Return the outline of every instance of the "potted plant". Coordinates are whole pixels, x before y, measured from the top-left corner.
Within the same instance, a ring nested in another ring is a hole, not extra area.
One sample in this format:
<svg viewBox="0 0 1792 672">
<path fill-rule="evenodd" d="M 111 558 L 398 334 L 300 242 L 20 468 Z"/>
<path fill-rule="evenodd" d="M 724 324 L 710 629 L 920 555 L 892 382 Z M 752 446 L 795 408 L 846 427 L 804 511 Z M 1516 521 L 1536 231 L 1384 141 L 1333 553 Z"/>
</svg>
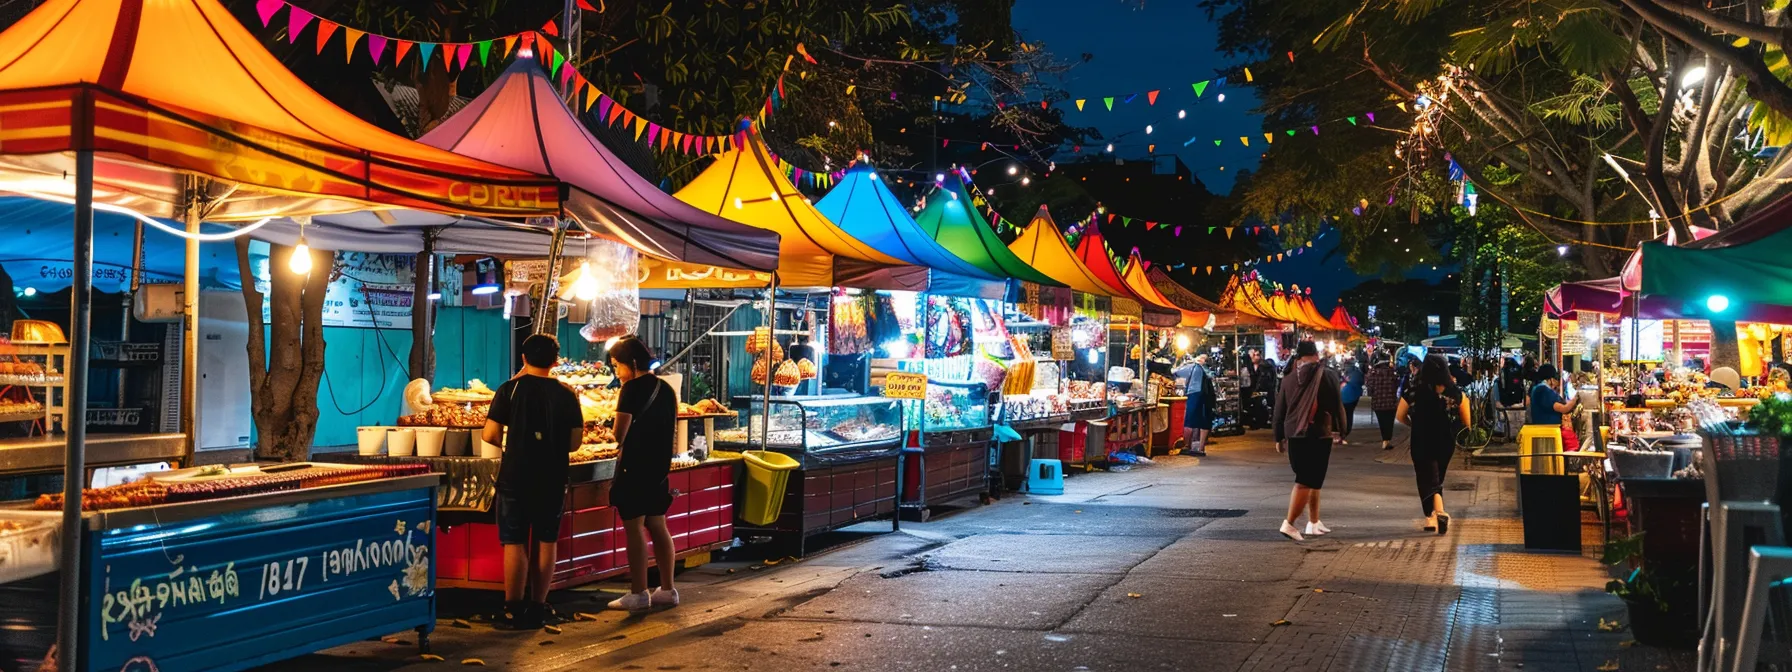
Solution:
<svg viewBox="0 0 1792 672">
<path fill-rule="evenodd" d="M 1696 623 L 1696 616 L 1687 612 L 1685 605 L 1676 605 L 1668 596 L 1677 591 L 1683 580 L 1664 577 L 1658 572 L 1642 564 L 1644 532 L 1608 543 L 1603 550 L 1602 563 L 1619 568 L 1622 577 L 1608 582 L 1605 590 L 1625 601 L 1632 634 L 1637 642 L 1646 645 L 1674 648 L 1690 648 L 1697 640 L 1695 628 L 1687 626 Z"/>
</svg>

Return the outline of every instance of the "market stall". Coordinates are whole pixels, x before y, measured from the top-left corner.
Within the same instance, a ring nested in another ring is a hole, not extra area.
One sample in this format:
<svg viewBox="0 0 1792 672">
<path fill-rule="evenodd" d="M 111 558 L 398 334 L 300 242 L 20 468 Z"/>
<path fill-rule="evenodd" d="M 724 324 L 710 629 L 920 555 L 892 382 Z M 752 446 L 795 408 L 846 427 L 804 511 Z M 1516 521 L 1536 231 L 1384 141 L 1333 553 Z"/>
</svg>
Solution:
<svg viewBox="0 0 1792 672">
<path fill-rule="evenodd" d="M 1120 336 L 1119 347 L 1106 376 L 1110 407 L 1104 457 L 1113 453 L 1137 451 L 1148 456 L 1152 451 L 1151 443 L 1158 419 L 1167 422 L 1167 416 L 1160 408 L 1155 395 L 1159 388 L 1150 384 L 1146 363 L 1151 331 L 1175 327 L 1184 321 L 1183 313 L 1146 285 L 1150 297 L 1140 294 L 1127 282 L 1096 220 L 1091 220 L 1077 238 L 1075 249 L 1078 259 L 1091 274 L 1105 285 L 1119 290 L 1112 303 L 1113 326 Z M 1140 260 L 1134 268 L 1142 273 L 1144 263 Z"/>
<path fill-rule="evenodd" d="M 985 270 L 945 248 L 915 222 L 864 159 L 851 165 L 831 192 L 817 203 L 817 209 L 849 234 L 910 263 L 930 269 L 925 293 L 889 292 L 897 322 L 909 325 L 899 345 L 879 344 L 887 359 L 872 359 L 872 376 L 891 370 L 921 373 L 929 378 L 923 400 L 904 402 L 908 433 L 903 464 L 904 489 L 901 502 L 925 519 L 931 507 L 970 494 L 987 492 L 994 432 L 991 406 L 1000 403 L 1015 354 L 999 307 L 1010 291 L 1008 279 Z M 943 201 L 956 202 L 949 194 Z"/>
</svg>

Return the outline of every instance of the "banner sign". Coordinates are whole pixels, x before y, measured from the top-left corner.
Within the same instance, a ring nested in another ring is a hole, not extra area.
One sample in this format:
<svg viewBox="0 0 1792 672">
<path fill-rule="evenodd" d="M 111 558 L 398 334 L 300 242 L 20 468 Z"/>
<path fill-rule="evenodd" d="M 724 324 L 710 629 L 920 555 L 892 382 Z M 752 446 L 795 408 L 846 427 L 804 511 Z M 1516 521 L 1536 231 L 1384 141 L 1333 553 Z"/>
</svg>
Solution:
<svg viewBox="0 0 1792 672">
<path fill-rule="evenodd" d="M 322 317 L 322 326 L 410 330 L 412 325 L 415 273 L 415 254 L 387 254 L 337 251 L 331 269 L 315 268 L 313 272 L 331 272 L 332 276 L 327 286 Z M 256 268 L 257 288 L 264 296 L 263 319 L 270 320 L 268 245 L 259 241 L 252 243 L 251 262 Z M 284 267 L 275 272 L 290 273 Z"/>
<path fill-rule="evenodd" d="M 894 372 L 886 374 L 883 389 L 883 396 L 887 398 L 908 399 L 920 400 L 925 398 L 928 379 L 926 374 Z"/>
<path fill-rule="evenodd" d="M 301 655 L 317 648 L 434 624 L 435 495 L 432 486 L 388 492 L 229 511 L 205 517 L 117 527 L 90 533 L 84 545 L 88 577 L 83 661 L 86 669 L 194 670 L 242 667 L 243 661 L 263 662 Z"/>
</svg>

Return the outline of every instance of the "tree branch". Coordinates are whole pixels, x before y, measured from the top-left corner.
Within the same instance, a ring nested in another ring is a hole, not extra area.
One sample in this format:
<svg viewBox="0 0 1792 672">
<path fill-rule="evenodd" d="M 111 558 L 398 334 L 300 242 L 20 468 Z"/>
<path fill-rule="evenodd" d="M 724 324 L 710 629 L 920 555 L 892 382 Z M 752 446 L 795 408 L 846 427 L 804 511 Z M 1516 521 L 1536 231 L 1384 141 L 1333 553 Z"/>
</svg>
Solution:
<svg viewBox="0 0 1792 672">
<path fill-rule="evenodd" d="M 1713 57 L 1736 70 L 1749 84 L 1750 95 L 1782 115 L 1792 117 L 1792 87 L 1778 79 L 1761 58 L 1719 41 L 1697 28 L 1686 23 L 1650 0 L 1619 0 L 1654 26 L 1692 47 Z"/>
<path fill-rule="evenodd" d="M 1786 44 L 1786 33 L 1771 27 L 1731 18 L 1696 5 L 1683 3 L 1676 0 L 1664 0 L 1660 6 L 1667 11 L 1699 22 L 1717 31 L 1764 43 L 1775 44 L 1784 48 Z"/>
</svg>

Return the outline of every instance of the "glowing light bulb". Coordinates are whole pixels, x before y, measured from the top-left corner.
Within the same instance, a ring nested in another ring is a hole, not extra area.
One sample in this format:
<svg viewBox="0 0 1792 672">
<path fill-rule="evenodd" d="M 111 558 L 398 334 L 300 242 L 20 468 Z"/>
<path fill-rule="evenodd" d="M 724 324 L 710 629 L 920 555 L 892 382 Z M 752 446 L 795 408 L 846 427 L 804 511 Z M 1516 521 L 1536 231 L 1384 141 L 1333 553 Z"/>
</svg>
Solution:
<svg viewBox="0 0 1792 672">
<path fill-rule="evenodd" d="M 1566 256 L 1568 253 L 1568 246 L 1564 244 L 1565 245 L 1557 245 L 1557 251 L 1559 256 Z"/>
<path fill-rule="evenodd" d="M 289 268 L 294 274 L 307 275 L 312 269 L 312 261 L 309 248 L 304 237 L 301 237 L 298 243 L 293 250 L 289 263 Z"/>
<path fill-rule="evenodd" d="M 1109 152 L 1113 152 L 1114 150 L 1114 146 L 1111 142 L 1106 145 L 1106 151 Z"/>
<path fill-rule="evenodd" d="M 1220 93 L 1217 97 L 1217 102 L 1223 103 L 1226 97 L 1224 93 Z"/>
<path fill-rule="evenodd" d="M 601 288 L 590 267 L 588 261 L 581 264 L 580 275 L 575 281 L 573 288 L 575 298 L 582 302 L 591 301 L 598 297 Z"/>
<path fill-rule="evenodd" d="M 1030 178 L 1024 177 L 1019 181 L 1022 186 L 1030 185 Z"/>
<path fill-rule="evenodd" d="M 942 173 L 936 173 L 935 178 L 935 182 L 943 182 L 945 175 Z"/>
<path fill-rule="evenodd" d="M 775 202 L 779 201 L 779 196 L 777 192 L 772 192 L 769 197 L 769 200 Z"/>
<path fill-rule="evenodd" d="M 1018 167 L 1014 165 L 1010 165 L 1007 169 L 1007 173 L 1010 175 L 1014 175 L 1018 173 Z"/>
<path fill-rule="evenodd" d="M 1145 133 L 1149 135 L 1154 132 L 1154 127 L 1148 124 L 1145 129 Z"/>
<path fill-rule="evenodd" d="M 743 209 L 744 205 L 742 199 L 737 197 L 733 199 L 733 206 L 737 209 Z"/>
<path fill-rule="evenodd" d="M 1178 120 L 1186 117 L 1186 110 L 1178 110 Z"/>
</svg>

